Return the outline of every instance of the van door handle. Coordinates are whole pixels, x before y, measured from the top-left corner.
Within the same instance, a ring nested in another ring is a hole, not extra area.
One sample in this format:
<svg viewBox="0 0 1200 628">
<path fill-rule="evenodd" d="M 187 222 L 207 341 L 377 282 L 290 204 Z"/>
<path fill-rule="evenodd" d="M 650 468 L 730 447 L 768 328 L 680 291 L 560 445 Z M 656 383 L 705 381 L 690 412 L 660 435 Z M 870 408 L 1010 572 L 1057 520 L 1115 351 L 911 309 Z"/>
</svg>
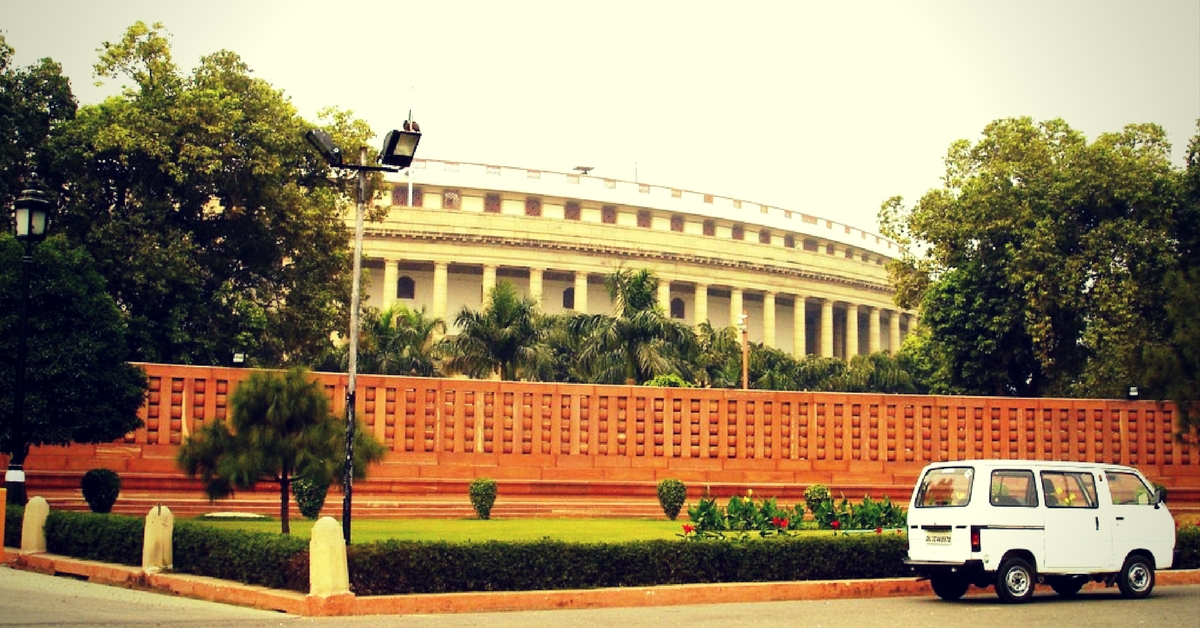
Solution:
<svg viewBox="0 0 1200 628">
<path fill-rule="evenodd" d="M 1116 520 L 1119 521 L 1123 521 L 1124 519 L 1124 517 L 1116 517 Z"/>
<path fill-rule="evenodd" d="M 1099 531 L 1099 520 L 1098 515 L 1095 519 L 1096 530 Z"/>
</svg>

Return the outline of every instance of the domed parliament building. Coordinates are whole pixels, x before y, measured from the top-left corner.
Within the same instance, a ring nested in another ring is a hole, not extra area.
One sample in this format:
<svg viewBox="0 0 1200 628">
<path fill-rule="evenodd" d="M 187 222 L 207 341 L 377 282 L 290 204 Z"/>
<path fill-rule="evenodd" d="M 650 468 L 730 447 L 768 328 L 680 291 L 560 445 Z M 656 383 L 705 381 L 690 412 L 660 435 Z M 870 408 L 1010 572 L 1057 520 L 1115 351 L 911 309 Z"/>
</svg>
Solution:
<svg viewBox="0 0 1200 628">
<path fill-rule="evenodd" d="M 480 310 L 485 296 L 498 281 L 506 281 L 537 301 L 544 313 L 610 313 L 611 307 L 603 279 L 617 269 L 649 269 L 659 281 L 658 299 L 666 313 L 693 326 L 707 320 L 715 327 L 738 324 L 741 312 L 746 312 L 750 340 L 797 355 L 813 354 L 847 359 L 855 354 L 898 350 L 903 336 L 916 327 L 915 313 L 896 308 L 885 264 L 901 253 L 897 245 L 875 234 L 807 213 L 707 193 L 592 176 L 582 167 L 571 173 L 418 159 L 407 172 L 389 177 L 386 192 L 375 202 L 390 205 L 384 220 L 365 224 L 364 263 L 370 274 L 365 304 L 383 309 L 397 302 L 444 320 L 454 334 L 454 316 L 464 307 Z"/>
</svg>

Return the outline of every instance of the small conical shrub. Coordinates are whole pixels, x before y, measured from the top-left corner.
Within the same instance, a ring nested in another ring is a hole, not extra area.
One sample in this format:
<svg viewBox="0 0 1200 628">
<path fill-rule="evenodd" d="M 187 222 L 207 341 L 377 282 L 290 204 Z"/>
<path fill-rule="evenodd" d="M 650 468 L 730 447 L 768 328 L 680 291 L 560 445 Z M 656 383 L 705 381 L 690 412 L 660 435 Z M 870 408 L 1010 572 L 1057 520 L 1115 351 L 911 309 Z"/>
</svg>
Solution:
<svg viewBox="0 0 1200 628">
<path fill-rule="evenodd" d="M 470 484 L 469 491 L 470 500 L 473 507 L 480 519 L 485 520 L 490 519 L 490 512 L 495 501 L 497 493 L 497 486 L 494 480 L 486 478 L 477 478 Z"/>
<path fill-rule="evenodd" d="M 121 481 L 117 473 L 111 470 L 103 468 L 98 468 L 87 471 L 82 479 L 81 485 L 83 496 L 92 511 L 96 513 L 109 513 L 116 501 L 120 491 Z"/>
<path fill-rule="evenodd" d="M 658 500 L 666 516 L 672 521 L 676 520 L 679 512 L 686 499 L 686 487 L 683 482 L 676 479 L 664 479 L 658 485 L 657 490 Z"/>
<path fill-rule="evenodd" d="M 311 520 L 318 519 L 327 496 L 328 484 L 323 485 L 304 477 L 292 480 L 292 492 L 298 507 L 302 515 Z"/>
</svg>

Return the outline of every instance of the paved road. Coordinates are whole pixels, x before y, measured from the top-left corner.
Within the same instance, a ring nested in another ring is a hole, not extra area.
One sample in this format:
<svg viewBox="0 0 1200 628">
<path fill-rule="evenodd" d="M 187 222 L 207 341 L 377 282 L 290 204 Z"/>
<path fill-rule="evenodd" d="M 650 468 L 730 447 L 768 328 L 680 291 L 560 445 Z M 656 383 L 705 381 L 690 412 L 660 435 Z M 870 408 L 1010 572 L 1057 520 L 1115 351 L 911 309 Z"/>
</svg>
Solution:
<svg viewBox="0 0 1200 628">
<path fill-rule="evenodd" d="M 152 626 L 189 628 L 354 627 L 452 628 L 486 626 L 490 628 L 594 628 L 617 626 L 623 628 L 809 626 L 819 628 L 914 628 L 1019 626 L 1023 628 L 1060 628 L 1161 626 L 1165 627 L 1200 628 L 1200 585 L 1159 587 L 1151 599 L 1137 601 L 1123 600 L 1115 590 L 1082 593 L 1078 600 L 1064 601 L 1051 594 L 1039 594 L 1032 603 L 1018 606 L 1002 605 L 990 592 L 949 604 L 931 597 L 886 599 L 756 603 L 650 608 L 523 612 L 425 616 L 382 616 L 339 618 L 305 618 L 94 584 L 0 567 L 0 626 Z"/>
</svg>

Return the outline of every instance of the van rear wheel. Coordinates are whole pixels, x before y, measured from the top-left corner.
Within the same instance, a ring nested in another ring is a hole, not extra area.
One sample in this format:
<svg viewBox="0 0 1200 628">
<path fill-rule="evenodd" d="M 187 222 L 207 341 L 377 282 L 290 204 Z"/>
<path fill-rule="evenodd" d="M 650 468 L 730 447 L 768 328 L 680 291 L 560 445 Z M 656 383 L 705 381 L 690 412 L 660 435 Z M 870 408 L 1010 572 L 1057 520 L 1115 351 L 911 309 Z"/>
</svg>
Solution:
<svg viewBox="0 0 1200 628">
<path fill-rule="evenodd" d="M 1137 599 L 1149 596 L 1153 589 L 1155 584 L 1154 566 L 1152 561 L 1143 555 L 1139 554 L 1133 554 L 1126 559 L 1118 576 L 1118 586 L 1123 596 L 1127 598 Z"/>
<path fill-rule="evenodd" d="M 1002 601 L 1009 603 L 1019 603 L 1026 602 L 1032 598 L 1036 582 L 1036 573 L 1030 563 L 1020 557 L 1009 557 L 1002 561 L 1000 567 L 996 573 L 995 589 L 998 596 Z"/>
<path fill-rule="evenodd" d="M 937 575 L 930 578 L 931 587 L 936 595 L 943 600 L 952 601 L 960 599 L 967 591 L 970 583 L 963 577 L 954 575 Z"/>
</svg>

